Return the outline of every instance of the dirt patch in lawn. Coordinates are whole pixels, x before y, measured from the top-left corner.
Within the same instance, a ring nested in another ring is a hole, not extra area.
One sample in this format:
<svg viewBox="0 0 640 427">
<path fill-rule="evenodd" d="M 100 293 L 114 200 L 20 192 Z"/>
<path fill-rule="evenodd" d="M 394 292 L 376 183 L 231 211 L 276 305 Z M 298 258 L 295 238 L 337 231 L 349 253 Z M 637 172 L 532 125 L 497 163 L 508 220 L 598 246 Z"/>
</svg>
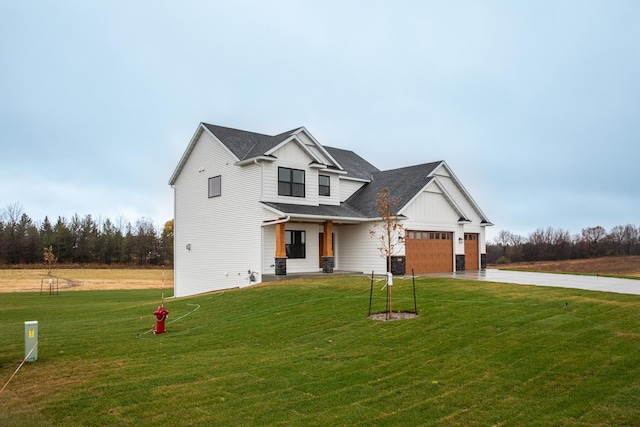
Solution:
<svg viewBox="0 0 640 427">
<path fill-rule="evenodd" d="M 58 269 L 49 276 L 47 269 L 1 269 L 0 274 L 0 293 L 7 292 L 50 292 L 49 278 L 51 281 L 52 290 L 64 291 L 85 290 L 119 290 L 136 289 L 173 288 L 173 270 L 165 270 L 163 280 L 163 271 L 159 269 Z"/>
<path fill-rule="evenodd" d="M 390 321 L 403 320 L 412 319 L 417 317 L 417 313 L 411 312 L 398 312 L 388 313 L 382 312 L 384 313 L 378 313 L 372 314 L 368 316 L 369 319 L 383 321 Z"/>
</svg>

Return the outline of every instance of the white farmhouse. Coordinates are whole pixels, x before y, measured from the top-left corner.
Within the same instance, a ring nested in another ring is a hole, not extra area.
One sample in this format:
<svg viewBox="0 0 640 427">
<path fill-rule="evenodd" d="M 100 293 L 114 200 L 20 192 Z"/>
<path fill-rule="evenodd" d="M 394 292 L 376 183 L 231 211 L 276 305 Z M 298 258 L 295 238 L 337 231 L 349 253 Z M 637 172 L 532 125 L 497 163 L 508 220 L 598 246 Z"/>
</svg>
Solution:
<svg viewBox="0 0 640 427">
<path fill-rule="evenodd" d="M 485 227 L 492 225 L 444 161 L 422 164 L 393 170 L 381 171 L 353 152 L 321 145 L 304 127 L 272 136 L 201 123 L 196 131 L 169 182 L 174 189 L 175 232 L 175 296 L 179 297 L 262 282 L 266 278 L 294 273 L 348 271 L 385 273 L 387 260 L 381 256 L 376 239 L 371 238 L 372 225 L 380 216 L 377 210 L 376 195 L 386 187 L 392 197 L 398 199 L 397 212 L 403 218 L 404 236 L 399 236 L 400 251 L 393 259 L 393 274 L 440 272 L 486 268 Z"/>
</svg>

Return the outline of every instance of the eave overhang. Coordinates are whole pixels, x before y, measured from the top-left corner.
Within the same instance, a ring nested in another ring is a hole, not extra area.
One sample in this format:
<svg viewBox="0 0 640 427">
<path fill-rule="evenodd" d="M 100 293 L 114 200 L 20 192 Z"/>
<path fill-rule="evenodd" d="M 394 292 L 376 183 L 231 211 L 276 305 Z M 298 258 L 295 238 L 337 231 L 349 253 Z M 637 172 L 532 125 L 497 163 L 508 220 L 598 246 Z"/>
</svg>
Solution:
<svg viewBox="0 0 640 427">
<path fill-rule="evenodd" d="M 259 156 L 255 157 L 236 162 L 235 165 L 239 166 L 243 166 L 249 164 L 254 163 L 257 161 L 263 161 L 272 162 L 276 160 L 277 159 L 273 156 Z"/>
<path fill-rule="evenodd" d="M 355 224 L 364 222 L 375 221 L 375 219 L 370 218 L 360 215 L 351 209 L 344 206 L 322 205 L 314 206 L 261 202 L 264 208 L 272 212 L 280 217 L 291 217 L 290 221 L 309 222 L 323 222 L 330 220 L 339 223 L 344 223 Z"/>
</svg>

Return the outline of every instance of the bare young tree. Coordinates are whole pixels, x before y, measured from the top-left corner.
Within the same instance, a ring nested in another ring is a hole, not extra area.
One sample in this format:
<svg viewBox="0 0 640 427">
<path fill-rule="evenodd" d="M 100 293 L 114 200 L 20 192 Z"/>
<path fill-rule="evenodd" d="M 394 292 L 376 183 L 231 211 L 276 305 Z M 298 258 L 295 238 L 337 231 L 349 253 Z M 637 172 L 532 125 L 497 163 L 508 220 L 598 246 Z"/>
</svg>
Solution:
<svg viewBox="0 0 640 427">
<path fill-rule="evenodd" d="M 392 314 L 392 295 L 391 291 L 392 279 L 392 257 L 397 254 L 398 247 L 400 242 L 398 238 L 403 234 L 403 227 L 400 223 L 396 210 L 399 202 L 398 198 L 392 198 L 387 187 L 384 187 L 381 192 L 376 195 L 376 200 L 380 221 L 374 222 L 373 227 L 370 231 L 371 237 L 377 239 L 379 253 L 386 259 L 388 280 L 389 310 L 390 318 Z"/>
<path fill-rule="evenodd" d="M 391 272 L 391 257 L 397 254 L 399 243 L 398 237 L 403 234 L 403 227 L 400 223 L 396 210 L 399 200 L 396 198 L 391 198 L 388 187 L 384 187 L 381 192 L 376 195 L 376 200 L 380 221 L 373 223 L 373 227 L 370 232 L 371 237 L 377 239 L 378 243 L 378 249 L 387 262 L 387 272 Z"/>
<path fill-rule="evenodd" d="M 47 275 L 51 277 L 52 270 L 57 264 L 58 259 L 55 255 L 53 251 L 53 246 L 49 246 L 48 248 L 44 248 L 44 261 L 45 265 L 48 269 L 48 271 Z"/>
</svg>

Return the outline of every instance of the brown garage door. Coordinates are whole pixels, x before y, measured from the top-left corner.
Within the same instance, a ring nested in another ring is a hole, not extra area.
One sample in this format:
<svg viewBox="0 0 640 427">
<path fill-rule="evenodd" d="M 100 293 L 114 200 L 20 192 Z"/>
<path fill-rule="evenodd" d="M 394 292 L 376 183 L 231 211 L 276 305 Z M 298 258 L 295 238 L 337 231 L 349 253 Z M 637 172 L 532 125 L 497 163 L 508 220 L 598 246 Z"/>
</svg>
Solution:
<svg viewBox="0 0 640 427">
<path fill-rule="evenodd" d="M 406 270 L 407 274 L 411 274 L 412 268 L 416 274 L 434 272 L 449 272 L 453 271 L 453 233 L 443 232 L 419 231 L 407 231 L 405 240 Z"/>
<path fill-rule="evenodd" d="M 464 233 L 465 261 L 465 270 L 475 270 L 479 269 L 479 253 L 478 238 L 478 234 Z"/>
</svg>

